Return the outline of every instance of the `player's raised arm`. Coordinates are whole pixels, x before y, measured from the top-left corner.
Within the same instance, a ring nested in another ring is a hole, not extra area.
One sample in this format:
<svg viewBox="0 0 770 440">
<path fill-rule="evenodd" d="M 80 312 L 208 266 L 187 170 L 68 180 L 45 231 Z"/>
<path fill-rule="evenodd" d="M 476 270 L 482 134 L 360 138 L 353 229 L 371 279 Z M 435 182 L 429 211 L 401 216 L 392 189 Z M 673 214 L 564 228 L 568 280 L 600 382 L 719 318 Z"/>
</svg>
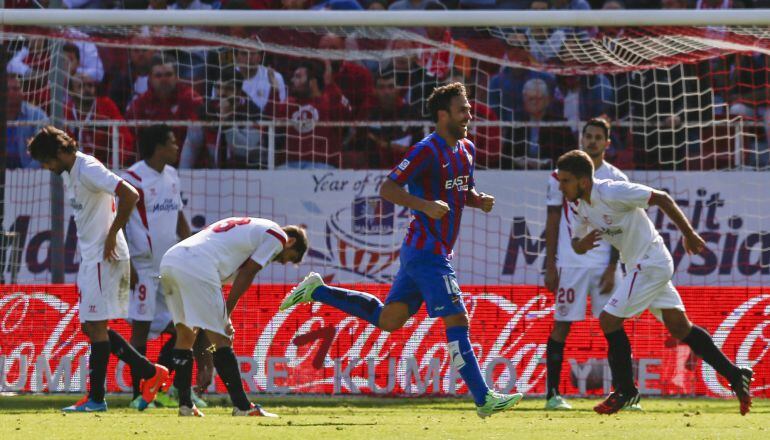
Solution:
<svg viewBox="0 0 770 440">
<path fill-rule="evenodd" d="M 125 181 L 121 181 L 116 188 L 115 193 L 119 200 L 118 201 L 116 215 L 106 237 L 104 248 L 104 259 L 110 261 L 117 257 L 115 250 L 117 239 L 117 234 L 127 223 L 131 213 L 139 199 L 139 194 L 135 188 Z"/>
<path fill-rule="evenodd" d="M 433 219 L 440 219 L 449 211 L 449 207 L 447 203 L 439 200 L 435 201 L 431 201 L 409 194 L 406 190 L 391 179 L 386 179 L 380 189 L 380 196 L 392 203 L 425 213 L 428 216 Z"/>
<path fill-rule="evenodd" d="M 694 229 L 684 214 L 670 195 L 662 191 L 653 190 L 649 200 L 649 206 L 658 206 L 676 225 L 683 235 L 683 244 L 685 249 L 688 254 L 697 254 L 701 252 L 705 245 L 705 241 Z"/>
</svg>

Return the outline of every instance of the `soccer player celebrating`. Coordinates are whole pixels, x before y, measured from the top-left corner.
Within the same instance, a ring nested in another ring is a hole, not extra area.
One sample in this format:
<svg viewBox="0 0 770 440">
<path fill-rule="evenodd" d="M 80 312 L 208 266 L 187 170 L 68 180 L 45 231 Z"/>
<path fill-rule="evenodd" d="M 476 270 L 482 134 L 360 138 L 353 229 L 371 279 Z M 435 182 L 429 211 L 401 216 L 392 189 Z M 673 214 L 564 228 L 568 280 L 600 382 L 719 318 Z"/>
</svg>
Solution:
<svg viewBox="0 0 770 440">
<path fill-rule="evenodd" d="M 141 378 L 140 390 L 144 406 L 152 402 L 168 376 L 168 369 L 150 362 L 127 343 L 123 337 L 108 327 L 108 319 L 125 318 L 128 299 L 129 279 L 129 250 L 122 231 L 139 197 L 136 189 L 106 168 L 95 158 L 80 152 L 76 141 L 63 131 L 51 126 L 44 126 L 28 144 L 29 154 L 45 168 L 63 177 L 66 197 L 74 212 L 81 261 L 77 278 L 77 286 L 79 293 L 79 317 L 83 331 L 90 339 L 89 371 L 90 389 L 88 395 L 72 406 L 66 407 L 63 411 L 82 412 L 107 411 L 107 405 L 104 399 L 107 367 L 111 352 L 131 367 Z M 119 198 L 116 213 L 114 196 Z"/>
<path fill-rule="evenodd" d="M 160 265 L 161 285 L 175 324 L 177 337 L 172 360 L 176 367 L 174 382 L 179 397 L 179 415 L 203 417 L 203 413 L 192 402 L 191 393 L 193 345 L 199 330 L 204 330 L 216 349 L 213 355 L 214 365 L 227 390 L 235 407 L 231 413 L 235 416 L 258 416 L 277 417 L 249 401 L 242 384 L 239 365 L 232 347 L 233 330 L 230 315 L 258 272 L 273 261 L 283 264 L 301 262 L 308 247 L 306 232 L 298 226 L 280 226 L 267 219 L 246 217 L 223 219 L 173 246 L 163 257 Z M 223 297 L 221 285 L 234 278 L 227 300 Z"/>
<path fill-rule="evenodd" d="M 475 191 L 473 177 L 475 147 L 466 137 L 468 124 L 472 118 L 464 86 L 459 82 L 435 88 L 427 103 L 437 130 L 412 147 L 402 161 L 390 174 L 381 187 L 380 194 L 386 200 L 411 209 L 413 217 L 400 252 L 400 268 L 384 304 L 373 295 L 325 285 L 319 274 L 311 273 L 289 293 L 279 308 L 284 310 L 298 303 L 318 301 L 360 318 L 384 331 L 391 332 L 401 328 L 409 318 L 417 312 L 424 300 L 429 317 L 444 319 L 449 357 L 469 388 L 477 407 L 477 414 L 483 418 L 513 406 L 524 397 L 519 393 L 508 395 L 494 393 L 485 383 L 469 337 L 469 319 L 455 273 L 450 263 L 453 246 L 457 238 L 463 209 L 467 206 L 491 212 L 495 197 Z M 408 192 L 402 187 L 408 183 Z"/>
<path fill-rule="evenodd" d="M 149 126 L 140 132 L 140 151 L 143 159 L 137 162 L 124 172 L 123 178 L 139 192 L 138 208 L 133 211 L 126 226 L 126 236 L 131 258 L 131 289 L 128 316 L 132 324 L 131 345 L 144 355 L 151 328 L 155 334 L 162 333 L 171 322 L 171 317 L 160 289 L 160 264 L 162 256 L 180 239 L 190 237 L 190 229 L 183 213 L 179 179 L 176 169 L 171 165 L 177 161 L 179 148 L 173 131 L 165 124 Z M 133 407 L 141 403 L 139 387 L 140 377 L 132 370 L 134 393 Z M 156 398 L 166 406 L 171 402 L 161 394 Z M 164 362 L 162 354 L 159 362 L 171 370 L 172 362 Z M 174 343 L 172 336 L 168 350 L 169 355 Z"/>
<path fill-rule="evenodd" d="M 549 176 L 546 198 L 548 209 L 546 224 L 546 262 L 545 285 L 555 295 L 554 308 L 554 326 L 546 345 L 547 389 L 545 409 L 550 410 L 567 410 L 573 407 L 559 394 L 559 388 L 565 344 L 572 322 L 583 320 L 586 314 L 587 296 L 591 295 L 591 308 L 594 316 L 598 317 L 616 283 L 621 278 L 617 263 L 620 254 L 605 241 L 600 241 L 600 246 L 581 256 L 576 255 L 571 246 L 570 229 L 573 216 L 560 190 L 557 170 Z M 592 118 L 583 127 L 581 145 L 591 158 L 597 179 L 629 181 L 624 173 L 604 160 L 605 152 L 610 143 L 608 122 L 601 118 Z"/>
<path fill-rule="evenodd" d="M 674 271 L 673 260 L 662 238 L 645 212 L 647 206 L 658 206 L 677 226 L 683 235 L 683 245 L 688 254 L 697 254 L 704 248 L 705 242 L 694 229 L 672 198 L 666 193 L 643 185 L 619 181 L 594 179 L 593 161 L 584 151 L 573 150 L 562 155 L 557 162 L 560 189 L 574 211 L 572 247 L 576 253 L 581 255 L 598 246 L 602 237 L 620 251 L 620 257 L 629 272 L 615 289 L 599 318 L 600 324 L 608 343 L 608 360 L 616 388 L 605 400 L 593 408 L 599 414 L 613 414 L 629 404 L 639 401 L 639 394 L 633 380 L 632 371 L 631 346 L 623 327 L 624 320 L 637 315 L 648 309 L 664 324 L 673 337 L 684 342 L 700 357 L 728 380 L 740 403 L 740 413 L 744 415 L 749 412 L 751 404 L 750 385 L 753 373 L 749 368 L 741 368 L 731 362 L 714 343 L 710 335 L 702 328 L 689 321 L 679 294 L 671 282 Z"/>
</svg>

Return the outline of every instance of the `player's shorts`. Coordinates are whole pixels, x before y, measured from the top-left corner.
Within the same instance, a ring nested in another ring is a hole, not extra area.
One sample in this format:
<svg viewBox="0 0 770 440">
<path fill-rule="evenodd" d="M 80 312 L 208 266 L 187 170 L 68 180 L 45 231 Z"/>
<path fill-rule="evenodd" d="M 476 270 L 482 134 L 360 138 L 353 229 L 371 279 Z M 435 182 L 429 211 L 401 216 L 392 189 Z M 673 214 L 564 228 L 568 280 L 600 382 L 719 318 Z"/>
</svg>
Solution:
<svg viewBox="0 0 770 440">
<path fill-rule="evenodd" d="M 150 339 L 154 339 L 161 334 L 172 320 L 170 312 L 165 304 L 165 300 L 160 283 L 160 276 L 157 270 L 153 268 L 152 262 L 147 262 L 132 260 L 138 279 L 136 284 L 131 292 L 129 304 L 128 316 L 128 320 L 133 321 L 151 321 Z"/>
<path fill-rule="evenodd" d="M 447 257 L 424 250 L 418 250 L 410 246 L 403 245 L 401 249 L 400 258 L 400 268 L 384 303 L 403 302 L 408 305 L 410 315 L 414 315 L 425 301 L 428 315 L 432 318 L 448 316 L 467 312 L 455 273 Z"/>
<path fill-rule="evenodd" d="M 586 315 L 587 297 L 591 296 L 591 309 L 593 317 L 598 317 L 611 296 L 612 291 L 602 294 L 600 287 L 601 278 L 606 268 L 590 267 L 565 267 L 559 269 L 559 287 L 555 295 L 554 308 L 554 321 L 571 322 L 584 320 Z M 621 273 L 619 267 L 615 275 L 615 287 L 621 283 Z"/>
<path fill-rule="evenodd" d="M 199 328 L 226 335 L 225 329 L 228 323 L 228 319 L 225 302 L 220 283 L 214 283 L 211 279 L 211 270 L 216 274 L 216 270 L 213 266 L 207 271 L 199 264 L 194 267 L 190 267 L 190 259 L 167 254 L 163 258 L 160 268 L 161 278 L 161 285 L 169 311 L 175 324 L 182 324 L 190 328 Z M 183 252 L 187 250 L 180 248 Z"/>
<path fill-rule="evenodd" d="M 653 245 L 649 251 L 640 259 L 634 267 L 627 267 L 627 274 L 616 288 L 604 309 L 608 313 L 614 316 L 625 318 L 633 317 L 640 314 L 647 309 L 660 320 L 662 320 L 661 309 L 674 309 L 685 310 L 681 297 L 671 281 L 674 271 L 673 261 L 668 253 Z"/>
<path fill-rule="evenodd" d="M 79 293 L 79 318 L 81 323 L 126 318 L 129 298 L 130 264 L 128 260 L 88 262 L 84 261 L 80 263 L 77 279 L 77 285 Z"/>
</svg>

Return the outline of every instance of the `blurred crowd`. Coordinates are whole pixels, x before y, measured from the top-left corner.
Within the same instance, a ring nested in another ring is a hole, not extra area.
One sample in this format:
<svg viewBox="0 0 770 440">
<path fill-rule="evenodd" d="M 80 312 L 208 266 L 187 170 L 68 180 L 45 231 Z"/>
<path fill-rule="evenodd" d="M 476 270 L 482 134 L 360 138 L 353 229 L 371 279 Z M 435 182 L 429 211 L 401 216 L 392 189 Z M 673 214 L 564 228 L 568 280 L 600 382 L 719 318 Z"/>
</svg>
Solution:
<svg viewBox="0 0 770 440">
<path fill-rule="evenodd" d="M 6 134 L 7 168 L 39 167 L 25 152 L 25 143 L 39 124 L 57 118 L 79 140 L 81 148 L 107 163 L 128 166 L 139 159 L 135 143 L 142 125 L 131 121 L 189 121 L 173 126 L 181 147 L 179 168 L 390 168 L 399 162 L 408 147 L 426 135 L 431 126 L 424 103 L 434 86 L 456 81 L 466 84 L 475 120 L 469 136 L 477 145 L 477 167 L 483 169 L 551 169 L 557 156 L 577 146 L 581 122 L 600 115 L 613 122 L 610 160 L 623 169 L 672 169 L 693 170 L 732 168 L 739 163 L 760 169 L 770 165 L 767 136 L 770 125 L 770 71 L 766 54 L 740 53 L 659 69 L 595 75 L 557 74 L 535 69 L 513 68 L 467 58 L 462 49 L 479 45 L 498 46 L 496 54 L 501 60 L 525 60 L 532 65 L 563 61 L 575 34 L 584 39 L 622 36 L 625 29 L 516 29 L 487 32 L 457 28 L 424 28 L 417 34 L 454 50 L 423 50 L 414 41 L 394 40 L 386 44 L 392 58 L 371 60 L 344 57 L 345 51 L 358 50 L 356 34 L 317 33 L 313 48 L 335 56 L 311 59 L 271 51 L 231 48 L 157 50 L 149 37 L 141 35 L 123 45 L 106 45 L 74 29 L 67 30 L 72 40 L 59 48 L 62 57 L 54 58 L 51 38 L 32 37 L 12 42 L 8 56 L 6 114 L 9 124 Z M 224 0 L 218 1 L 64 0 L 67 8 L 191 9 L 322 9 L 345 10 L 541 9 L 709 8 L 762 7 L 761 3 L 737 0 L 631 0 L 399 0 L 392 2 L 381 0 Z M 63 91 L 56 91 L 49 74 L 55 62 L 63 72 Z M 269 39 L 290 44 L 294 36 L 289 30 L 271 29 Z M 45 1 L 10 0 L 5 7 L 46 7 Z M 231 28 L 228 35 L 254 39 L 253 29 Z M 735 124 L 724 123 L 738 116 L 745 122 L 738 134 Z M 732 152 L 738 143 L 745 152 L 739 160 Z M 103 121 L 128 121 L 124 124 L 99 123 Z"/>
</svg>

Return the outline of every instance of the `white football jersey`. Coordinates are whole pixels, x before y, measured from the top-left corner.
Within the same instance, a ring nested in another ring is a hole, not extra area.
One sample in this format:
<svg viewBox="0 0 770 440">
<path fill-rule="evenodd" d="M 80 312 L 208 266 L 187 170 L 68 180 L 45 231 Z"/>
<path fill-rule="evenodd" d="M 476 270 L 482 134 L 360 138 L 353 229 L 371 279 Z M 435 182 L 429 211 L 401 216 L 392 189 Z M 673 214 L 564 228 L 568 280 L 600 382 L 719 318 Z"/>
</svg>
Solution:
<svg viewBox="0 0 770 440">
<path fill-rule="evenodd" d="M 285 232 L 274 222 L 266 219 L 246 217 L 233 217 L 221 220 L 177 244 L 170 249 L 169 254 L 178 248 L 188 248 L 195 257 L 203 259 L 202 263 L 213 263 L 219 274 L 220 282 L 226 281 L 250 258 L 264 268 L 281 252 L 288 238 Z M 202 262 L 190 261 L 190 268 Z"/>
<path fill-rule="evenodd" d="M 167 165 L 160 174 L 143 161 L 139 161 L 123 173 L 123 178 L 139 191 L 140 198 L 126 226 L 127 239 L 132 260 L 151 262 L 153 268 L 158 269 L 162 258 L 166 251 L 177 243 L 177 234 L 176 230 L 179 212 L 183 207 L 181 198 L 179 178 L 175 168 Z"/>
<path fill-rule="evenodd" d="M 560 218 L 557 253 L 557 267 L 583 267 L 602 268 L 608 265 L 610 253 L 610 245 L 604 240 L 600 242 L 598 247 L 582 255 L 577 255 L 571 247 L 573 217 L 574 213 L 569 208 L 566 200 L 559 189 L 557 170 L 550 175 L 546 196 L 546 202 L 548 206 L 561 206 L 562 214 Z M 595 179 L 605 179 L 621 181 L 629 181 L 628 177 L 616 167 L 605 161 L 594 173 Z"/>
<path fill-rule="evenodd" d="M 648 206 L 653 189 L 644 185 L 628 182 L 594 179 L 590 204 L 581 199 L 574 204 L 570 203 L 570 207 L 575 210 L 573 220 L 573 237 L 581 238 L 594 229 L 601 230 L 603 238 L 620 251 L 621 260 L 628 267 L 633 267 L 640 258 L 644 256 L 651 246 L 662 247 L 665 255 L 670 255 L 654 225 L 645 211 Z"/>
<path fill-rule="evenodd" d="M 115 192 L 122 179 L 105 167 L 98 159 L 77 151 L 75 163 L 71 170 L 62 173 L 66 197 L 72 207 L 77 228 L 78 245 L 82 262 L 97 262 L 103 260 L 104 243 L 116 215 Z M 119 260 L 125 260 L 129 258 L 129 250 L 122 230 L 117 233 L 116 253 Z"/>
</svg>

